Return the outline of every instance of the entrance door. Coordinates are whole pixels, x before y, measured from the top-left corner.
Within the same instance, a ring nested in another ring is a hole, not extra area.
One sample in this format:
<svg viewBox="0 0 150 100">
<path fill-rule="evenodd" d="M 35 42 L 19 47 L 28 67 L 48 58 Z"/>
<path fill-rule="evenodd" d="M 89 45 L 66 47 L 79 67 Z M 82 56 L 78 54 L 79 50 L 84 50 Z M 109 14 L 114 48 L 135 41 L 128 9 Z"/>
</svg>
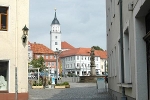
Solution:
<svg viewBox="0 0 150 100">
<path fill-rule="evenodd" d="M 145 19 L 146 25 L 146 37 L 145 35 L 144 39 L 146 43 L 146 47 L 147 51 L 146 50 L 147 58 L 147 73 L 148 87 L 148 100 L 150 100 L 150 13 L 148 14 L 147 15 Z"/>
</svg>

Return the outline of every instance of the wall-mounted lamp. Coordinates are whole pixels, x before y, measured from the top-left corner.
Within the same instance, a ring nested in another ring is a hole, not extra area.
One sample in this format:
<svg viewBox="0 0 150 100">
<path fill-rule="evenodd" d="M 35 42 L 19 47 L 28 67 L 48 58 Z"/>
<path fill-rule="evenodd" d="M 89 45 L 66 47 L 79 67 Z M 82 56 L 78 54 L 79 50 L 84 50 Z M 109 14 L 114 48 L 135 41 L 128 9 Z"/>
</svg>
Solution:
<svg viewBox="0 0 150 100">
<path fill-rule="evenodd" d="M 22 40 L 23 38 L 23 43 L 25 43 L 26 42 L 29 29 L 26 27 L 26 24 L 22 30 L 23 30 L 23 37 Z"/>
</svg>

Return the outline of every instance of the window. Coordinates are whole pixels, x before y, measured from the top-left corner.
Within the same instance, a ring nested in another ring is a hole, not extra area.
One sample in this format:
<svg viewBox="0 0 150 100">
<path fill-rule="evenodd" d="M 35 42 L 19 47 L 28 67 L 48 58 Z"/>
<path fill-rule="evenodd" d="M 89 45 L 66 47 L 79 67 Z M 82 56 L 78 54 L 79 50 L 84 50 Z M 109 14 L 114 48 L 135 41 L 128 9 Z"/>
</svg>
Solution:
<svg viewBox="0 0 150 100">
<path fill-rule="evenodd" d="M 55 41 L 55 45 L 58 45 L 57 41 L 56 43 Z"/>
<path fill-rule="evenodd" d="M 54 66 L 54 62 L 52 62 L 52 66 Z"/>
<path fill-rule="evenodd" d="M 98 57 L 94 57 L 96 58 L 96 61 L 98 61 Z"/>
<path fill-rule="evenodd" d="M 77 60 L 79 60 L 79 56 L 77 56 Z"/>
<path fill-rule="evenodd" d="M 48 55 L 46 55 L 46 59 L 48 59 Z"/>
<path fill-rule="evenodd" d="M 8 65 L 9 67 L 9 62 L 7 61 L 2 61 L 1 59 L 0 64 L 0 82 L 1 86 L 0 91 L 5 91 L 9 89 L 7 88 L 8 86 L 9 73 L 8 69 L 9 71 L 8 67 L 9 69 Z"/>
<path fill-rule="evenodd" d="M 50 59 L 52 59 L 52 55 L 50 55 Z"/>
<path fill-rule="evenodd" d="M 57 39 L 57 36 L 55 36 L 55 39 Z"/>
<path fill-rule="evenodd" d="M 0 6 L 0 30 L 7 31 L 8 25 L 8 7 L 4 7 Z"/>
</svg>

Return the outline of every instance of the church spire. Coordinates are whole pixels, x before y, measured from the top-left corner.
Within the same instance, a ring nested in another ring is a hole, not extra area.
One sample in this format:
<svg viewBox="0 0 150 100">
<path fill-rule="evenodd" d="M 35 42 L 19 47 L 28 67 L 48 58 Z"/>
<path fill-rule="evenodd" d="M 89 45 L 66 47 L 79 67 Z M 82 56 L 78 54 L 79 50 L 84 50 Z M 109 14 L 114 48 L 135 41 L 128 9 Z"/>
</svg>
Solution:
<svg viewBox="0 0 150 100">
<path fill-rule="evenodd" d="M 57 9 L 55 7 L 54 11 L 55 9 L 55 18 L 57 18 L 56 15 L 56 11 Z"/>
<path fill-rule="evenodd" d="M 60 25 L 59 21 L 57 20 L 56 13 L 56 7 L 55 10 L 55 16 L 53 22 L 52 20 L 52 24 L 59 24 Z"/>
</svg>

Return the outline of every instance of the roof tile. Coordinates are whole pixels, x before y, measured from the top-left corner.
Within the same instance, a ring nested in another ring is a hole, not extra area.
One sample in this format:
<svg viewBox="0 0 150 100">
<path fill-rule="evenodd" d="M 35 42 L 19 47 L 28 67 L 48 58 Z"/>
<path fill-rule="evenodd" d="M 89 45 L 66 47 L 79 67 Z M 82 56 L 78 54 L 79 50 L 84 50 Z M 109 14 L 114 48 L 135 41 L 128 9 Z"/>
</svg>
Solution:
<svg viewBox="0 0 150 100">
<path fill-rule="evenodd" d="M 63 51 L 60 55 L 60 57 L 64 57 L 76 55 L 89 56 L 91 51 L 91 48 L 74 48 L 74 49 Z M 107 58 L 107 52 L 106 51 L 96 50 L 95 50 L 94 54 L 95 52 L 95 56 L 100 56 L 100 58 L 105 59 Z"/>
<path fill-rule="evenodd" d="M 61 42 L 61 49 L 74 49 L 74 47 L 65 41 L 63 42 Z"/>
<path fill-rule="evenodd" d="M 53 51 L 44 45 L 43 44 L 31 43 L 30 42 L 31 48 L 31 49 L 33 52 L 34 53 L 44 53 L 48 54 L 51 53 L 55 53 Z"/>
</svg>

